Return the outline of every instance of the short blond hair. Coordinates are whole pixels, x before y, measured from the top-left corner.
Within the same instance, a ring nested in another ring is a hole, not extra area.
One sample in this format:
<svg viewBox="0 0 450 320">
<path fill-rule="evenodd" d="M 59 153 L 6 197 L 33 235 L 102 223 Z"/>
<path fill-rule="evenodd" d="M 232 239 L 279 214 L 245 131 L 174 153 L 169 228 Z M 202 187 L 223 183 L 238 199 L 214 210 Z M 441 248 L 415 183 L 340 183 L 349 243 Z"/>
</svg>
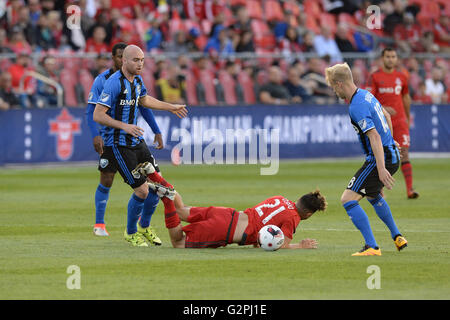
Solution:
<svg viewBox="0 0 450 320">
<path fill-rule="evenodd" d="M 326 81 L 329 86 L 337 82 L 349 82 L 349 81 L 353 82 L 353 78 L 351 70 L 348 64 L 347 63 L 343 63 L 341 64 L 337 64 L 333 66 L 326 68 L 325 73 L 326 71 Z"/>
</svg>

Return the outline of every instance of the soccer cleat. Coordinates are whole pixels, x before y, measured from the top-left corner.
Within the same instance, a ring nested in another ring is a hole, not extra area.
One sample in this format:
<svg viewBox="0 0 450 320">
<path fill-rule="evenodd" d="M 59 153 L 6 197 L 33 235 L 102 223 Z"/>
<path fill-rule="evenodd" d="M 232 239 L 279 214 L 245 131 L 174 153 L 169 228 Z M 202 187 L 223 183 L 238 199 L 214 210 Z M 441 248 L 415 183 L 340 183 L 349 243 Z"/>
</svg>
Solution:
<svg viewBox="0 0 450 320">
<path fill-rule="evenodd" d="M 94 235 L 99 236 L 109 236 L 109 234 L 106 230 L 105 224 L 95 224 L 93 230 Z"/>
<path fill-rule="evenodd" d="M 379 248 L 377 249 L 372 248 L 367 245 L 365 245 L 360 251 L 353 254 L 351 255 L 354 256 L 381 256 L 381 251 Z"/>
<path fill-rule="evenodd" d="M 420 196 L 419 195 L 414 189 L 409 189 L 411 190 L 408 190 L 407 194 L 407 198 L 410 199 L 416 199 Z"/>
<path fill-rule="evenodd" d="M 398 235 L 395 239 L 394 241 L 395 245 L 396 246 L 398 251 L 400 251 L 406 247 L 407 247 L 407 239 L 400 235 Z"/>
<path fill-rule="evenodd" d="M 153 166 L 150 162 L 145 162 L 137 165 L 137 166 L 133 171 L 132 169 L 132 174 L 134 178 L 139 179 L 141 175 L 146 176 L 155 172 L 155 168 Z"/>
<path fill-rule="evenodd" d="M 133 246 L 138 247 L 148 247 L 148 245 L 146 242 L 145 238 L 141 233 L 137 232 L 133 234 L 129 235 L 125 229 L 124 234 L 124 239 L 128 242 Z"/>
<path fill-rule="evenodd" d="M 176 190 L 172 188 L 164 186 L 160 184 L 153 182 L 148 182 L 148 184 L 149 188 L 155 192 L 160 198 L 166 197 L 171 200 L 174 200 L 176 194 Z"/>
<path fill-rule="evenodd" d="M 162 245 L 162 241 L 160 239 L 157 235 L 154 229 L 151 227 L 144 228 L 142 227 L 138 224 L 137 229 L 138 227 L 138 233 L 142 234 L 150 243 L 150 244 L 158 246 Z"/>
</svg>

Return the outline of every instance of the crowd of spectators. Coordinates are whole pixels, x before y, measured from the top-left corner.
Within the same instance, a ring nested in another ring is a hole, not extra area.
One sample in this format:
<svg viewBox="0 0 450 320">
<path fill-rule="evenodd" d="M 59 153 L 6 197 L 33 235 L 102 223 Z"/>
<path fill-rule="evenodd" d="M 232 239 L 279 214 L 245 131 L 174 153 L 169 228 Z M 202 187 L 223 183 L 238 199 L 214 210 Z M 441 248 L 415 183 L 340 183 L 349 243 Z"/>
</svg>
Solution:
<svg viewBox="0 0 450 320">
<path fill-rule="evenodd" d="M 447 103 L 450 95 L 449 59 L 416 58 L 416 53 L 450 53 L 450 4 L 444 0 L 431 1 L 423 0 L 283 0 L 185 0 L 181 1 L 159 0 L 10 0 L 0 2 L 0 55 L 9 54 L 8 58 L 0 58 L 0 109 L 57 106 L 55 87 L 27 75 L 26 71 L 35 71 L 62 84 L 64 88 L 64 104 L 69 105 L 84 105 L 91 81 L 101 72 L 110 66 L 109 53 L 116 42 L 135 43 L 147 52 L 144 80 L 156 97 L 172 102 L 194 104 L 235 104 L 240 103 L 299 104 L 306 103 L 329 104 L 338 102 L 336 96 L 325 83 L 324 68 L 330 64 L 346 61 L 352 65 L 355 81 L 363 88 L 369 73 L 380 66 L 380 59 L 342 58 L 351 53 L 377 53 L 385 46 L 395 46 L 402 58 L 398 67 L 408 74 L 413 101 L 417 103 Z M 374 4 L 381 9 L 379 17 L 367 12 L 368 6 Z M 262 54 L 256 57 L 242 58 L 241 53 Z M 250 79 L 253 95 L 248 91 L 246 79 Z M 378 19 L 382 22 L 379 27 L 371 28 Z M 84 81 L 65 81 L 82 77 Z M 80 53 L 86 53 L 88 58 L 80 58 Z M 278 58 L 269 57 L 274 53 Z"/>
</svg>

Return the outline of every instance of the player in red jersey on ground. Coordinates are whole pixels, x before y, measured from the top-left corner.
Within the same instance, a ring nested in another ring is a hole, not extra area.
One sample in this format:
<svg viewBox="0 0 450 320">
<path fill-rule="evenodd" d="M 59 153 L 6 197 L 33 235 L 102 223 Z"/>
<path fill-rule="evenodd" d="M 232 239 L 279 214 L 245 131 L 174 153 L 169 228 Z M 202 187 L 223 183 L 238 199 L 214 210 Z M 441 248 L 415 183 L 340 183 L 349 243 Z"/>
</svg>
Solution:
<svg viewBox="0 0 450 320">
<path fill-rule="evenodd" d="M 241 245 L 257 245 L 257 236 L 260 229 L 265 225 L 271 224 L 280 227 L 284 234 L 285 238 L 282 248 L 299 249 L 317 248 L 317 241 L 313 239 L 305 239 L 297 243 L 291 244 L 295 231 L 301 220 L 306 220 L 318 210 L 325 211 L 327 204 L 325 198 L 318 190 L 304 195 L 295 203 L 282 196 L 275 196 L 267 199 L 255 206 L 242 211 L 238 211 L 232 208 L 220 207 L 189 207 L 184 204 L 179 194 L 174 191 L 173 187 L 156 172 L 151 164 L 147 162 L 140 165 L 133 171 L 133 175 L 145 175 L 150 179 L 149 186 L 160 196 L 165 208 L 165 223 L 169 233 L 173 247 L 178 248 L 215 248 L 234 243 Z M 180 220 L 191 223 L 183 227 Z"/>
<path fill-rule="evenodd" d="M 395 49 L 391 48 L 385 48 L 382 52 L 382 56 L 383 64 L 382 68 L 372 73 L 369 79 L 369 85 L 367 89 L 373 94 L 391 116 L 394 140 L 400 144 L 401 162 L 401 168 L 405 181 L 407 192 L 407 197 L 411 199 L 419 198 L 419 194 L 413 189 L 413 181 L 412 166 L 409 159 L 410 136 L 409 132 L 410 120 L 410 109 L 411 99 L 408 88 L 407 78 L 405 74 L 398 70 L 396 68 L 398 58 Z"/>
</svg>

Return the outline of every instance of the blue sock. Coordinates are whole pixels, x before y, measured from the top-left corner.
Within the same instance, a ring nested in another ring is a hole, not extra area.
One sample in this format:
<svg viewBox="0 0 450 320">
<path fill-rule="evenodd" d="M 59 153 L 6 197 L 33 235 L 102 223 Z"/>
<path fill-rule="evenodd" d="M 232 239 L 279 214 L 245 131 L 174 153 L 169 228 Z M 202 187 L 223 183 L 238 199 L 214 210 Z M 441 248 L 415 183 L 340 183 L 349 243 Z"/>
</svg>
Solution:
<svg viewBox="0 0 450 320">
<path fill-rule="evenodd" d="M 140 221 L 139 223 L 141 227 L 146 228 L 150 226 L 152 216 L 155 211 L 157 206 L 159 202 L 159 198 L 157 194 L 153 191 L 149 189 L 149 194 L 145 200 L 143 209 Z"/>
<path fill-rule="evenodd" d="M 137 197 L 135 193 L 133 193 L 130 199 L 128 204 L 127 223 L 127 233 L 129 234 L 133 234 L 137 232 L 137 222 L 140 214 L 141 214 L 144 204 L 145 199 L 140 199 L 142 198 Z"/>
<path fill-rule="evenodd" d="M 365 244 L 373 248 L 377 248 L 378 247 L 373 234 L 367 215 L 356 200 L 351 201 L 347 202 L 343 205 L 353 223 L 362 234 L 365 240 Z"/>
<path fill-rule="evenodd" d="M 105 224 L 104 219 L 107 202 L 108 201 L 110 188 L 105 187 L 101 184 L 99 184 L 96 190 L 95 196 L 96 218 L 96 224 Z"/>
<path fill-rule="evenodd" d="M 392 239 L 395 239 L 396 236 L 401 234 L 400 233 L 395 223 L 389 206 L 385 200 L 381 195 L 378 195 L 378 197 L 368 201 L 371 203 L 375 210 L 378 216 L 386 225 L 389 229 L 391 234 Z"/>
</svg>

